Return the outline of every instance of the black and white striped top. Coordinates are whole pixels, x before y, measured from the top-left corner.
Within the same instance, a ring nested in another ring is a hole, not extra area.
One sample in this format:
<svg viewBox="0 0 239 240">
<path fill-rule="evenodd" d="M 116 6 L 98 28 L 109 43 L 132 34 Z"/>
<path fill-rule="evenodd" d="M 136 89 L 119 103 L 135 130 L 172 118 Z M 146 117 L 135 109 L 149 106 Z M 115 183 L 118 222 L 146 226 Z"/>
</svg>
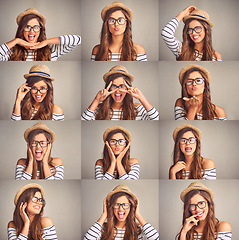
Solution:
<svg viewBox="0 0 239 240">
<path fill-rule="evenodd" d="M 55 121 L 63 121 L 64 119 L 64 114 L 59 114 L 53 113 L 52 120 Z M 16 121 L 22 120 L 21 118 L 21 114 L 19 115 L 17 115 L 12 112 L 11 120 Z M 31 117 L 30 121 L 32 119 Z"/>
<path fill-rule="evenodd" d="M 159 240 L 159 235 L 156 229 L 148 223 L 147 223 L 142 227 L 142 231 L 141 233 L 138 237 L 139 240 L 147 240 L 145 239 L 152 240 Z M 84 240 L 100 240 L 101 238 L 102 225 L 100 223 L 96 222 L 95 224 L 91 226 L 91 227 L 85 235 L 84 238 Z M 115 238 L 115 240 L 123 240 L 124 235 L 125 233 L 125 229 L 118 229 L 117 227 L 117 234 Z"/>
<path fill-rule="evenodd" d="M 131 169 L 129 173 L 128 174 L 126 173 L 119 177 L 119 179 L 128 180 L 134 180 L 139 179 L 140 169 L 140 165 L 136 163 L 131 165 L 130 164 Z M 111 174 L 107 172 L 104 175 L 103 172 L 103 166 L 101 165 L 96 165 L 95 168 L 95 179 L 99 180 L 108 180 L 115 179 L 117 175 L 117 171 L 114 172 L 114 175 Z"/>
<path fill-rule="evenodd" d="M 60 57 L 63 55 L 68 53 L 73 50 L 79 45 L 81 44 L 81 37 L 78 35 L 62 35 L 64 36 L 60 36 L 60 44 L 49 45 L 49 48 L 50 46 L 52 52 L 51 55 L 51 61 L 55 61 Z M 8 47 L 6 43 L 0 45 L 0 61 L 9 61 L 11 53 L 11 51 Z M 28 54 L 26 61 L 34 61 L 34 51 L 29 49 Z"/>
<path fill-rule="evenodd" d="M 57 236 L 55 226 L 53 225 L 51 226 L 43 229 L 42 239 L 43 238 L 45 240 L 57 240 Z M 15 228 L 11 227 L 9 228 L 8 229 L 8 240 L 27 240 L 28 238 L 28 237 L 20 233 L 18 237 L 16 234 L 16 232 Z"/>
<path fill-rule="evenodd" d="M 146 53 L 144 54 L 137 54 L 136 62 L 137 61 L 147 61 L 147 57 Z M 121 53 L 112 53 L 112 57 L 110 61 L 120 61 Z M 96 55 L 91 55 L 91 61 L 95 61 L 95 59 Z"/>
<path fill-rule="evenodd" d="M 159 120 L 159 115 L 158 111 L 154 107 L 147 111 L 146 110 L 143 106 L 144 105 L 139 105 L 135 108 L 138 112 L 138 113 L 135 120 Z M 81 120 L 84 120 L 89 121 L 94 120 L 98 110 L 98 107 L 95 112 L 91 111 L 92 110 L 87 109 L 83 112 L 81 116 Z M 120 117 L 122 113 L 122 110 L 115 110 L 113 109 L 112 117 L 111 120 L 120 120 Z"/>
<path fill-rule="evenodd" d="M 203 179 L 204 180 L 216 180 L 216 168 L 212 168 L 208 169 L 205 169 L 205 172 L 203 176 L 203 170 L 201 171 Z M 190 171 L 186 171 L 186 175 L 185 179 L 189 179 L 189 177 Z"/>
<path fill-rule="evenodd" d="M 218 232 L 218 237 L 214 239 L 217 240 L 231 240 L 232 238 L 232 232 Z M 202 233 L 198 233 L 198 238 L 196 233 L 195 232 L 194 236 L 194 240 L 200 240 L 202 235 Z M 216 234 L 215 235 L 216 237 Z"/>
<path fill-rule="evenodd" d="M 25 173 L 26 165 L 24 165 L 18 164 L 20 165 L 16 165 L 15 178 L 15 180 L 28 180 L 32 179 L 32 175 L 26 172 Z M 52 175 L 44 179 L 47 180 L 63 180 L 64 178 L 64 167 L 63 165 L 59 165 L 54 168 L 50 168 Z M 37 171 L 37 179 L 39 179 L 40 173 L 41 172 Z M 56 173 L 55 174 L 55 175 L 52 174 Z"/>
</svg>

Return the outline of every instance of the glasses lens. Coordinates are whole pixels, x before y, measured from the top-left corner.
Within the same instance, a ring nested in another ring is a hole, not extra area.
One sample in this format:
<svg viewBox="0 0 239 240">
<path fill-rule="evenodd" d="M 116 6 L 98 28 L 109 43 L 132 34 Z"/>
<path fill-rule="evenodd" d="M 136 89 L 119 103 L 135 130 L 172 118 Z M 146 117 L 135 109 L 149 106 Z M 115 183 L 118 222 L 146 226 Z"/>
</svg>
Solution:
<svg viewBox="0 0 239 240">
<path fill-rule="evenodd" d="M 124 146 L 126 142 L 126 140 L 118 140 L 119 144 L 119 145 Z"/>
<path fill-rule="evenodd" d="M 40 26 L 36 25 L 33 27 L 33 31 L 35 32 L 39 32 L 40 30 Z"/>
<path fill-rule="evenodd" d="M 188 86 L 193 84 L 193 80 L 187 80 L 186 85 L 188 85 Z"/>
<path fill-rule="evenodd" d="M 114 90 L 118 87 L 114 84 L 112 84 L 110 88 L 112 90 Z"/>
<path fill-rule="evenodd" d="M 180 144 L 184 145 L 185 143 L 186 145 L 187 140 L 185 139 L 181 139 L 180 142 Z"/>
<path fill-rule="evenodd" d="M 48 143 L 48 141 L 40 141 L 41 148 L 42 147 L 46 147 Z"/>
<path fill-rule="evenodd" d="M 109 143 L 110 145 L 114 145 L 118 142 L 115 140 L 110 140 Z"/>
<path fill-rule="evenodd" d="M 124 18 L 120 18 L 117 20 L 120 25 L 124 25 L 126 20 Z"/>
<path fill-rule="evenodd" d="M 202 201 L 198 203 L 197 206 L 201 209 L 205 208 L 206 206 L 206 201 Z"/>
<path fill-rule="evenodd" d="M 188 28 L 187 32 L 190 36 L 193 32 L 193 29 L 192 28 Z"/>
<path fill-rule="evenodd" d="M 122 205 L 123 209 L 128 209 L 130 207 L 130 203 L 123 203 Z"/>
<path fill-rule="evenodd" d="M 111 25 L 115 24 L 115 22 L 116 20 L 112 18 L 109 18 L 108 20 L 108 24 Z"/>
<path fill-rule="evenodd" d="M 199 85 L 203 84 L 204 79 L 202 78 L 196 78 L 195 80 L 197 85 Z"/>
<path fill-rule="evenodd" d="M 196 139 L 197 138 L 189 138 L 189 143 L 191 144 L 195 143 Z"/>
<path fill-rule="evenodd" d="M 32 199 L 32 202 L 35 203 L 40 203 L 38 204 L 43 205 L 45 202 L 46 201 L 42 198 L 38 198 L 34 196 Z"/>
<path fill-rule="evenodd" d="M 194 30 L 196 33 L 200 33 L 202 31 L 202 27 L 200 26 L 196 26 L 194 29 Z"/>
<path fill-rule="evenodd" d="M 119 84 L 119 89 L 121 89 L 125 90 L 126 89 L 126 85 L 122 84 L 120 86 Z"/>
</svg>

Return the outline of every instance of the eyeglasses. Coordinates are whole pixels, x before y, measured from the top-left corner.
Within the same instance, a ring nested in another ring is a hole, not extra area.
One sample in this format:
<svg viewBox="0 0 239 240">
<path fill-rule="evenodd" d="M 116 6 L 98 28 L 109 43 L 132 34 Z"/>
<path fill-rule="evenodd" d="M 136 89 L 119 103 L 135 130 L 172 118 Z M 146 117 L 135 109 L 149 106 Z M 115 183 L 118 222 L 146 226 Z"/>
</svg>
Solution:
<svg viewBox="0 0 239 240">
<path fill-rule="evenodd" d="M 43 198 L 39 198 L 35 196 L 31 199 L 33 203 L 39 203 L 40 205 L 44 205 L 45 204 L 45 200 Z"/>
<path fill-rule="evenodd" d="M 131 204 L 132 203 L 117 203 L 115 204 L 114 204 L 113 208 L 115 209 L 119 209 L 120 207 L 121 205 L 123 209 L 129 209 L 129 208 Z"/>
<path fill-rule="evenodd" d="M 198 85 L 202 85 L 204 81 L 204 78 L 197 78 L 193 79 L 188 79 L 186 83 L 187 86 L 192 85 L 194 82 Z"/>
<path fill-rule="evenodd" d="M 126 144 L 126 140 L 122 139 L 117 140 L 115 139 L 111 139 L 109 142 L 110 145 L 116 145 L 117 143 L 121 146 L 124 146 Z"/>
<path fill-rule="evenodd" d="M 121 17 L 117 19 L 111 18 L 108 19 L 108 24 L 110 25 L 114 25 L 116 22 L 120 25 L 124 25 L 126 22 L 128 20 L 122 17 Z"/>
<path fill-rule="evenodd" d="M 42 94 L 43 94 L 47 93 L 48 89 L 47 88 L 43 88 L 37 89 L 36 87 L 32 87 L 31 89 L 31 93 L 35 94 L 39 92 Z"/>
<path fill-rule="evenodd" d="M 206 203 L 208 202 L 205 201 L 201 201 L 196 204 L 190 204 L 189 207 L 190 212 L 191 211 L 195 211 L 197 206 L 199 208 L 201 209 L 204 209 L 206 207 Z"/>
<path fill-rule="evenodd" d="M 24 29 L 25 32 L 30 32 L 32 28 L 34 32 L 39 32 L 41 27 L 37 25 L 35 25 L 32 27 L 29 25 L 27 25 Z"/>
<path fill-rule="evenodd" d="M 194 144 L 195 143 L 197 139 L 192 137 L 188 139 L 184 138 L 181 138 L 180 143 L 182 145 L 188 144 L 186 143 L 188 142 L 190 144 Z"/>
<path fill-rule="evenodd" d="M 114 90 L 118 88 L 119 89 L 127 90 L 125 89 L 127 89 L 126 85 L 122 84 L 118 86 L 114 84 L 112 84 L 110 88 L 112 90 Z"/>
<path fill-rule="evenodd" d="M 49 141 L 33 141 L 31 145 L 33 147 L 37 147 L 37 146 L 39 143 L 41 147 L 47 147 L 47 146 L 49 143 Z"/>
<path fill-rule="evenodd" d="M 190 35 L 194 33 L 192 32 L 195 31 L 195 33 L 201 33 L 202 29 L 202 26 L 197 26 L 193 28 L 188 28 L 187 33 L 188 34 Z"/>
</svg>

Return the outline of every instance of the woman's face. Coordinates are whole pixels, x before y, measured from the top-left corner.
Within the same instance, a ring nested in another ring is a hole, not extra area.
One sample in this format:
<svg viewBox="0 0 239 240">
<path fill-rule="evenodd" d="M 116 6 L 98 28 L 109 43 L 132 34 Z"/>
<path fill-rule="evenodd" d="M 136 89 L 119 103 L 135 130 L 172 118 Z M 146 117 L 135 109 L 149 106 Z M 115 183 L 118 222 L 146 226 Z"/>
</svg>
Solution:
<svg viewBox="0 0 239 240">
<path fill-rule="evenodd" d="M 39 192 L 37 192 L 33 195 L 35 196 L 31 199 L 29 201 L 27 205 L 27 213 L 31 215 L 35 215 L 39 214 L 43 206 L 39 201 L 40 199 L 40 202 L 42 198 L 42 194 Z"/>
<path fill-rule="evenodd" d="M 180 141 L 180 149 L 182 153 L 186 156 L 190 156 L 193 155 L 196 149 L 197 144 L 196 140 L 194 141 L 195 137 L 196 138 L 194 134 L 190 131 L 184 133 L 179 141 Z M 182 142 L 185 141 L 185 143 Z M 192 143 L 193 142 L 195 143 Z"/>
<path fill-rule="evenodd" d="M 127 23 L 127 21 L 125 21 L 125 24 L 121 25 L 116 21 L 115 22 L 113 25 L 111 25 L 108 23 L 109 30 L 112 35 L 114 36 L 118 36 L 123 35 L 126 29 Z M 126 18 L 122 11 L 118 10 L 114 12 L 110 15 L 109 21 L 111 19 L 122 19 L 120 18 L 126 19 Z"/>
<path fill-rule="evenodd" d="M 185 85 L 188 82 L 193 80 L 192 84 L 190 85 L 186 85 L 186 89 L 188 94 L 191 96 L 198 96 L 203 94 L 205 86 L 205 80 L 201 83 L 203 84 L 199 84 L 199 82 L 198 80 L 203 78 L 203 76 L 197 71 L 190 73 L 188 77 L 189 78 L 185 80 Z M 195 82 L 198 81 L 198 83 Z"/>
<path fill-rule="evenodd" d="M 31 147 L 33 156 L 37 161 L 42 161 L 43 158 L 47 150 L 48 146 L 47 140 L 46 136 L 42 133 L 38 134 L 34 137 Z"/>
<path fill-rule="evenodd" d="M 122 133 L 117 133 L 113 135 L 109 141 L 110 146 L 112 150 L 115 155 L 119 155 L 125 148 L 126 146 L 126 142 L 122 141 L 119 140 L 125 140 L 125 139 Z M 116 140 L 116 144 L 111 144 L 111 140 Z"/>
<path fill-rule="evenodd" d="M 40 34 L 40 30 L 37 32 L 34 31 L 32 27 L 29 32 L 24 30 L 24 37 L 27 42 L 32 43 L 36 43 Z M 36 18 L 32 18 L 34 19 L 29 20 L 27 24 L 28 28 L 30 27 L 39 26 L 40 28 L 40 25 L 37 19 Z M 25 29 L 27 28 L 26 26 Z"/>
<path fill-rule="evenodd" d="M 125 92 L 120 91 L 120 90 L 118 87 L 117 89 L 113 94 L 112 92 L 111 96 L 116 103 L 122 103 L 127 93 Z M 124 82 L 125 81 L 123 77 L 119 77 L 115 79 L 112 81 L 112 85 L 114 86 L 111 86 L 110 90 L 113 90 L 113 87 L 119 86 L 120 86 L 122 90 L 127 90 L 127 88 Z"/>
<path fill-rule="evenodd" d="M 128 198 L 126 196 L 122 196 L 120 197 L 116 200 L 115 205 L 117 205 L 119 206 L 116 207 L 120 207 L 118 209 L 116 208 L 113 209 L 114 213 L 115 216 L 119 223 L 120 222 L 126 222 L 126 220 L 130 211 L 130 206 L 125 206 L 127 205 L 121 206 L 123 205 L 118 205 L 119 204 L 124 204 L 124 203 L 128 204 L 129 202 Z M 128 209 L 125 209 L 126 208 Z"/>
<path fill-rule="evenodd" d="M 191 34 L 189 34 L 189 35 L 191 39 L 194 43 L 199 43 L 203 41 L 205 37 L 205 30 L 203 25 L 197 20 L 193 20 L 189 23 L 189 27 L 187 28 L 192 29 L 196 29 L 194 30 L 193 30 Z M 196 32 L 194 31 L 196 30 Z"/>
<path fill-rule="evenodd" d="M 197 217 L 196 218 L 200 221 L 205 220 L 208 214 L 209 209 L 208 207 L 208 203 L 206 199 L 199 194 L 197 194 L 192 197 L 192 199 L 191 197 L 189 209 L 191 209 L 190 211 L 192 215 L 196 215 L 197 213 Z"/>
<path fill-rule="evenodd" d="M 31 88 L 31 94 L 36 103 L 41 103 L 43 101 L 47 94 L 47 91 L 48 87 L 45 81 L 43 80 L 36 82 Z M 36 91 L 39 90 L 41 91 Z"/>
</svg>

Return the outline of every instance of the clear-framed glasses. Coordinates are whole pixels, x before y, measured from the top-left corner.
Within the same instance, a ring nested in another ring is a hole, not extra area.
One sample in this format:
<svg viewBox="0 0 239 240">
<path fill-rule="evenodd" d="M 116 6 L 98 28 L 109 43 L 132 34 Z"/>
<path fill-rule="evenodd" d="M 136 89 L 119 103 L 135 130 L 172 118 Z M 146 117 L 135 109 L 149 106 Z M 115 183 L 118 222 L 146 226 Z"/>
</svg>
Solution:
<svg viewBox="0 0 239 240">
<path fill-rule="evenodd" d="M 121 205 L 123 209 L 129 209 L 129 208 L 131 204 L 132 203 L 117 203 L 115 204 L 114 204 L 113 208 L 115 209 L 119 209 L 120 207 Z"/>
<path fill-rule="evenodd" d="M 181 138 L 180 143 L 182 145 L 188 144 L 186 143 L 188 142 L 190 144 L 194 144 L 195 143 L 197 139 L 193 137 L 188 138 L 190 139 L 185 138 Z"/>
<path fill-rule="evenodd" d="M 117 143 L 121 146 L 124 146 L 126 144 L 126 140 L 122 139 L 117 140 L 115 139 L 111 139 L 109 142 L 110 145 L 116 145 Z"/>
<path fill-rule="evenodd" d="M 117 19 L 113 18 L 109 18 L 108 20 L 108 24 L 110 25 L 114 25 L 116 22 L 120 25 L 125 25 L 125 24 L 127 20 L 128 19 L 126 19 L 122 17 L 121 17 Z"/>
<path fill-rule="evenodd" d="M 195 33 L 201 33 L 202 29 L 202 26 L 197 26 L 193 28 L 188 28 L 187 33 L 188 34 L 190 35 L 194 33 L 192 32 L 195 31 Z"/>
<path fill-rule="evenodd" d="M 190 79 L 191 78 L 187 79 L 186 84 L 188 86 L 193 84 L 194 82 L 198 85 L 202 85 L 204 81 L 204 78 L 200 78 Z"/>
<path fill-rule="evenodd" d="M 41 27 L 37 25 L 35 25 L 32 27 L 29 25 L 27 25 L 24 29 L 25 32 L 30 32 L 32 28 L 34 32 L 39 32 Z"/>
<path fill-rule="evenodd" d="M 207 201 L 201 201 L 196 204 L 190 204 L 189 207 L 190 212 L 191 211 L 195 211 L 197 206 L 198 208 L 203 209 L 206 207 Z"/>
<path fill-rule="evenodd" d="M 47 93 L 48 89 L 44 87 L 43 87 L 39 89 L 35 88 L 37 87 L 32 87 L 31 89 L 31 93 L 36 94 L 39 92 L 42 94 L 43 94 Z"/>
<path fill-rule="evenodd" d="M 118 88 L 119 89 L 126 90 L 127 88 L 125 84 L 121 84 L 118 86 L 114 84 L 112 84 L 110 88 L 112 90 L 114 90 Z"/>
<path fill-rule="evenodd" d="M 45 200 L 43 198 L 39 198 L 35 196 L 31 199 L 33 203 L 37 203 L 41 205 L 44 205 L 45 204 Z"/>
<path fill-rule="evenodd" d="M 49 143 L 49 141 L 33 141 L 31 144 L 32 147 L 36 147 L 39 143 L 41 147 L 47 147 L 47 146 Z"/>
</svg>

